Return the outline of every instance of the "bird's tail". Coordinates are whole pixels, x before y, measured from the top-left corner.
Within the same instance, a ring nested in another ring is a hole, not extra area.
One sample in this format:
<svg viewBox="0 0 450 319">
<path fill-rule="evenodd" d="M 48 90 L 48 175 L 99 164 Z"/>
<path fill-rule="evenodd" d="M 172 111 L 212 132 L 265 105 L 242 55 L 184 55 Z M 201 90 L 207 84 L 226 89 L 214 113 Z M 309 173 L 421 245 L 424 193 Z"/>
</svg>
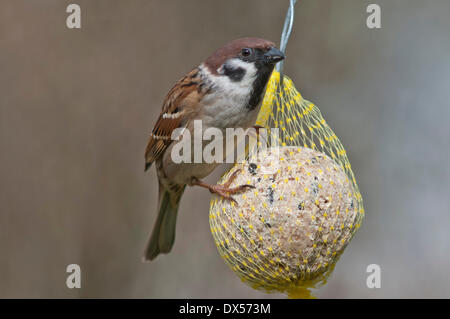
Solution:
<svg viewBox="0 0 450 319">
<path fill-rule="evenodd" d="M 169 253 L 174 243 L 175 239 L 176 222 L 179 203 L 186 185 L 180 185 L 179 189 L 169 191 L 159 183 L 159 203 L 158 205 L 159 213 L 150 238 L 145 251 L 144 261 L 150 261 L 156 258 L 161 253 Z"/>
</svg>

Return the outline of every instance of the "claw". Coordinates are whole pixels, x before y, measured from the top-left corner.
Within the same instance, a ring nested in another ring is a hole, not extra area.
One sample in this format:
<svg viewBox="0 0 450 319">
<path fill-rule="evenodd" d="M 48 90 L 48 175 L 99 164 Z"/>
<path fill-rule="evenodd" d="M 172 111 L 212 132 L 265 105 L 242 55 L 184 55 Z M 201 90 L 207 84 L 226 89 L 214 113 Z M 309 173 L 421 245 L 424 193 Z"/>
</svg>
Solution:
<svg viewBox="0 0 450 319">
<path fill-rule="evenodd" d="M 230 200 L 237 204 L 236 200 L 230 195 L 242 192 L 248 189 L 252 189 L 257 188 L 253 185 L 245 184 L 234 187 L 230 187 L 230 186 L 237 176 L 237 175 L 242 169 L 238 169 L 232 173 L 226 182 L 222 185 L 219 184 L 215 185 L 211 185 L 203 182 L 199 180 L 193 179 L 192 184 L 206 188 L 212 193 L 220 196 L 227 200 Z"/>
<path fill-rule="evenodd" d="M 240 168 L 236 170 L 235 170 L 230 176 L 227 181 L 223 184 L 224 187 L 229 188 L 229 187 L 236 178 L 238 174 L 242 169 Z"/>
<path fill-rule="evenodd" d="M 237 203 L 231 195 L 239 193 L 244 191 L 248 189 L 254 189 L 255 187 L 256 186 L 246 184 L 231 188 L 227 187 L 224 185 L 212 185 L 209 189 L 211 193 L 217 194 L 221 196 L 225 199 L 234 201 L 237 205 Z"/>
<path fill-rule="evenodd" d="M 251 189 L 255 189 L 256 187 L 254 185 L 244 184 L 242 185 L 238 186 L 242 188 L 246 188 L 246 187 Z"/>
</svg>

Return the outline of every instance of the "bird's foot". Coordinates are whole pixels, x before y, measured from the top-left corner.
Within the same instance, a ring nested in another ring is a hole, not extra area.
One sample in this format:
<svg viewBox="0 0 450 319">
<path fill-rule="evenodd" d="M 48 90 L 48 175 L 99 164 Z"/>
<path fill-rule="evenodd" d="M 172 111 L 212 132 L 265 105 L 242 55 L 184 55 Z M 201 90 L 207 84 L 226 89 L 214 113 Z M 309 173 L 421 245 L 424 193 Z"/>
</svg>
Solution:
<svg viewBox="0 0 450 319">
<path fill-rule="evenodd" d="M 241 169 L 238 169 L 232 173 L 232 174 L 225 183 L 221 185 L 219 184 L 212 185 L 193 178 L 192 185 L 196 185 L 202 187 L 207 188 L 211 193 L 216 194 L 227 200 L 230 200 L 236 203 L 232 195 L 245 191 L 249 189 L 254 189 L 255 186 L 247 184 L 240 185 L 236 187 L 230 187 L 231 184 L 237 176 Z"/>
</svg>

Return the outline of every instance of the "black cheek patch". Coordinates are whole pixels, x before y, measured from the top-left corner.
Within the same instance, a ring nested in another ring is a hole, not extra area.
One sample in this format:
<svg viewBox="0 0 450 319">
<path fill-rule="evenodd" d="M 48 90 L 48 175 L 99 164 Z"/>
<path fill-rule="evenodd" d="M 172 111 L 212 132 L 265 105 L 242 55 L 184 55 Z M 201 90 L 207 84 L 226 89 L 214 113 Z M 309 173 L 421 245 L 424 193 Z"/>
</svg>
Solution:
<svg viewBox="0 0 450 319">
<path fill-rule="evenodd" d="M 238 67 L 239 68 L 233 68 L 226 65 L 224 67 L 223 74 L 229 77 L 231 81 L 235 82 L 239 82 L 242 80 L 246 73 L 246 70 L 242 68 Z"/>
</svg>

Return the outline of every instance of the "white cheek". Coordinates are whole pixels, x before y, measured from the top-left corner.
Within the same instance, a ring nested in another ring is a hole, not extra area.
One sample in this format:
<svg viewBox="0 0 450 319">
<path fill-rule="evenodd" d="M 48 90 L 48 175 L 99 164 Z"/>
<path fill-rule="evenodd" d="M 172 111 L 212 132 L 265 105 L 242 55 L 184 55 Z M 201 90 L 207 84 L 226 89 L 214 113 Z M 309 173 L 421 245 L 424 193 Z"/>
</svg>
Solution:
<svg viewBox="0 0 450 319">
<path fill-rule="evenodd" d="M 246 121 L 246 117 L 248 112 L 247 107 L 253 88 L 253 83 L 255 79 L 257 71 L 256 67 L 252 64 L 241 61 L 237 60 L 230 61 L 234 66 L 243 68 L 247 71 L 241 81 L 234 82 L 227 76 L 220 74 L 220 68 L 218 71 L 219 75 L 212 75 L 205 67 L 203 72 L 209 72 L 208 76 L 214 78 L 214 85 L 213 92 L 204 98 L 206 118 L 210 119 L 206 125 L 216 126 L 231 127 L 241 122 L 242 126 Z"/>
<path fill-rule="evenodd" d="M 230 80 L 227 76 L 222 76 L 222 78 L 224 78 L 233 84 L 233 83 L 237 86 L 244 87 L 248 87 L 252 88 L 253 84 L 253 82 L 257 74 L 257 70 L 254 64 L 245 62 L 239 59 L 232 59 L 227 62 L 227 64 L 237 69 L 237 68 L 241 68 L 245 70 L 246 71 L 244 76 L 241 81 L 237 82 L 234 82 Z M 222 74 L 221 69 L 223 68 L 221 67 L 218 71 L 219 74 Z"/>
<path fill-rule="evenodd" d="M 254 64 L 244 62 L 238 59 L 233 59 L 227 62 L 231 66 L 237 68 L 241 68 L 245 70 L 245 74 L 243 78 L 239 81 L 232 81 L 228 76 L 222 75 L 221 68 L 218 69 L 219 76 L 216 77 L 216 88 L 229 98 L 233 99 L 234 101 L 244 103 L 248 102 L 249 97 L 251 92 L 253 88 L 253 83 L 257 74 L 257 70 Z"/>
</svg>

